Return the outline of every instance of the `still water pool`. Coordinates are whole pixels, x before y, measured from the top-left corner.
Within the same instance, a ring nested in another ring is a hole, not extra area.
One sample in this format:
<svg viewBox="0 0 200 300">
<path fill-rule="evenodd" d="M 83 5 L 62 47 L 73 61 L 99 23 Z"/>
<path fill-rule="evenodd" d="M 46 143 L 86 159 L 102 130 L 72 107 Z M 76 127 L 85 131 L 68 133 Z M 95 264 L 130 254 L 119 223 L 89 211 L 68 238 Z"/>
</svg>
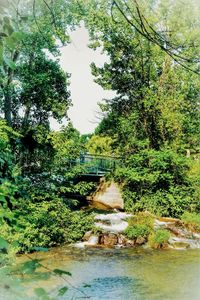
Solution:
<svg viewBox="0 0 200 300">
<path fill-rule="evenodd" d="M 75 288 L 71 287 L 65 295 L 58 299 L 83 299 L 87 297 L 92 300 L 125 300 L 129 299 L 146 300 L 166 300 L 170 299 L 177 300 L 200 300 L 200 250 L 187 250 L 183 251 L 173 250 L 165 250 L 159 251 L 155 250 L 133 249 L 108 249 L 92 248 L 83 250 L 67 247 L 53 249 L 46 253 L 37 254 L 37 258 L 43 258 L 42 263 L 51 269 L 57 268 L 71 272 L 73 277 L 66 277 Z M 30 288 L 41 286 L 47 290 L 53 295 L 57 289 L 63 285 L 71 285 L 66 283 L 61 279 L 52 277 L 46 281 L 34 281 L 34 278 L 30 284 Z M 24 257 L 20 257 L 19 262 L 24 260 Z M 33 259 L 36 254 L 32 254 Z"/>
</svg>

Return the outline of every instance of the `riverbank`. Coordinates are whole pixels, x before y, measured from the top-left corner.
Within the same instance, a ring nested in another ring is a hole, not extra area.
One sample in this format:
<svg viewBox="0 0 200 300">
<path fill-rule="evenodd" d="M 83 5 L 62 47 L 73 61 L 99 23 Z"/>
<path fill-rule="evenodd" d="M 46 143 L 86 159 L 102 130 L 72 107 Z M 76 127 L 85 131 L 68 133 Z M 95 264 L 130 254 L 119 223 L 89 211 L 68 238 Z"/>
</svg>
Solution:
<svg viewBox="0 0 200 300">
<path fill-rule="evenodd" d="M 147 212 L 137 214 L 137 215 L 120 212 L 115 212 L 111 213 L 99 214 L 94 217 L 94 229 L 85 233 L 82 241 L 75 244 L 76 247 L 81 248 L 94 246 L 113 247 L 133 247 L 142 246 L 146 248 L 163 249 L 191 249 L 200 248 L 200 232 L 198 227 L 187 223 L 187 222 L 179 219 L 171 218 L 157 217 Z"/>
</svg>

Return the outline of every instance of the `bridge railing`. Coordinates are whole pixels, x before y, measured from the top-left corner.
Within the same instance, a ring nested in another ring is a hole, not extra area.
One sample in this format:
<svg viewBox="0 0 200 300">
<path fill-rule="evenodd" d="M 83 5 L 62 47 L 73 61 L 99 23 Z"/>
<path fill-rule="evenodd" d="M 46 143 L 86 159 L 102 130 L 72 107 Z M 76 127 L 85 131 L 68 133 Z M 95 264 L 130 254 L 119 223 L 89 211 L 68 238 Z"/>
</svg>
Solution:
<svg viewBox="0 0 200 300">
<path fill-rule="evenodd" d="M 86 170 L 86 174 L 89 174 L 102 175 L 112 171 L 116 168 L 117 163 L 119 159 L 120 158 L 110 156 L 98 155 L 85 154 L 81 154 L 80 157 L 75 160 L 73 160 L 72 164 L 78 166 L 76 165 L 84 166 L 85 170 Z"/>
</svg>

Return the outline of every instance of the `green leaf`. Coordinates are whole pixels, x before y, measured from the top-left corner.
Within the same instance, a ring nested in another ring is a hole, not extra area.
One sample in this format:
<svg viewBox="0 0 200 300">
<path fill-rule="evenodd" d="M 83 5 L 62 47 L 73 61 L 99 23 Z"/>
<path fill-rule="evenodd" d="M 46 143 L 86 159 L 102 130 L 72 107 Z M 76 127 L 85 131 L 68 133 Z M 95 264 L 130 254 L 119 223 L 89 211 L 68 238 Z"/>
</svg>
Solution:
<svg viewBox="0 0 200 300">
<path fill-rule="evenodd" d="M 0 249 L 3 250 L 1 249 L 6 249 L 7 250 L 9 246 L 8 242 L 4 239 L 5 238 L 0 237 Z"/>
<path fill-rule="evenodd" d="M 62 296 L 68 291 L 68 287 L 66 285 L 64 288 L 63 286 L 60 290 L 59 288 L 58 295 L 58 296 Z"/>
<path fill-rule="evenodd" d="M 0 194 L 0 202 L 2 202 L 6 203 L 6 200 L 4 195 Z"/>
<path fill-rule="evenodd" d="M 39 299 L 44 300 L 50 300 L 50 298 L 47 293 L 43 288 L 36 288 L 34 291 L 37 297 L 39 297 Z"/>
<path fill-rule="evenodd" d="M 21 268 L 21 272 L 24 274 L 30 274 L 34 273 L 37 268 L 41 266 L 39 262 L 39 260 L 30 260 L 32 261 L 28 261 L 23 264 Z"/>
<path fill-rule="evenodd" d="M 62 276 L 60 275 L 65 275 L 72 276 L 72 274 L 70 272 L 58 269 L 54 269 L 53 272 L 57 275 Z"/>
<path fill-rule="evenodd" d="M 25 35 L 25 33 L 21 31 L 17 31 L 16 33 L 16 31 L 12 33 L 11 37 L 16 41 L 20 41 L 24 39 Z"/>
<path fill-rule="evenodd" d="M 84 284 L 83 287 L 86 288 L 90 288 L 92 286 L 88 284 Z"/>
<path fill-rule="evenodd" d="M 7 58 L 4 58 L 5 63 L 7 64 L 10 69 L 15 70 L 16 68 L 16 64 L 11 60 Z"/>
</svg>

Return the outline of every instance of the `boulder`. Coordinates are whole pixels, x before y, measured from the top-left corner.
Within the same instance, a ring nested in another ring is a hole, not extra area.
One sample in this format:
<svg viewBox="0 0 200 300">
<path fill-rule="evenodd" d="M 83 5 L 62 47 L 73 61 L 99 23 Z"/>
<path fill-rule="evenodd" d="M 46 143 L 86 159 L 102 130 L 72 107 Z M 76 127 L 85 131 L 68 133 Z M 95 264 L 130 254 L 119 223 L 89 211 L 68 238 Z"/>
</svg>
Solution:
<svg viewBox="0 0 200 300">
<path fill-rule="evenodd" d="M 173 248 L 178 249 L 186 249 L 190 248 L 190 244 L 186 242 L 174 242 L 173 244 Z"/>
<path fill-rule="evenodd" d="M 113 181 L 111 182 L 105 182 L 103 179 L 100 183 L 100 184 L 94 194 L 88 197 L 88 200 L 92 201 L 90 202 L 96 203 L 101 204 L 108 208 L 113 209 L 124 209 L 124 201 L 122 197 L 122 193 L 121 193 L 119 185 Z"/>
<path fill-rule="evenodd" d="M 127 241 L 127 238 L 125 236 L 121 235 L 119 235 L 118 238 L 118 244 L 121 246 L 125 246 Z"/>
<path fill-rule="evenodd" d="M 88 231 L 84 234 L 83 239 L 83 241 L 88 241 L 90 238 L 92 234 L 92 231 Z"/>
<path fill-rule="evenodd" d="M 146 239 L 143 237 L 138 237 L 136 240 L 136 244 L 138 245 L 142 245 L 146 243 Z"/>
<path fill-rule="evenodd" d="M 101 235 L 100 240 L 100 244 L 102 244 L 106 246 L 114 246 L 118 244 L 118 236 L 116 234 L 112 233 L 107 233 L 109 234 L 105 234 Z"/>
<path fill-rule="evenodd" d="M 131 240 L 127 239 L 125 245 L 127 247 L 134 247 L 135 245 L 135 240 Z"/>
</svg>

